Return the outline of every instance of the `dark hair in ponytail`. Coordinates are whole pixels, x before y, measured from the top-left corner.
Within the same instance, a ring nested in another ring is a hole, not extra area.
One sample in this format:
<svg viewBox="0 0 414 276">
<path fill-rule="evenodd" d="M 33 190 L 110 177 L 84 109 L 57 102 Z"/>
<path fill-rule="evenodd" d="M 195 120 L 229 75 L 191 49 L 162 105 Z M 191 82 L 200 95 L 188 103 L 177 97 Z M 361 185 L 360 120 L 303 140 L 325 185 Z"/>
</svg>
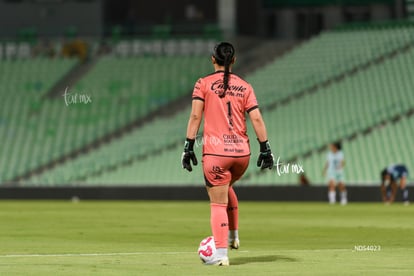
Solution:
<svg viewBox="0 0 414 276">
<path fill-rule="evenodd" d="M 225 68 L 223 80 L 223 90 L 219 95 L 220 99 L 224 97 L 229 86 L 230 66 L 233 61 L 235 52 L 233 45 L 227 42 L 221 42 L 214 47 L 214 50 L 213 55 L 218 65 L 226 67 Z"/>
</svg>

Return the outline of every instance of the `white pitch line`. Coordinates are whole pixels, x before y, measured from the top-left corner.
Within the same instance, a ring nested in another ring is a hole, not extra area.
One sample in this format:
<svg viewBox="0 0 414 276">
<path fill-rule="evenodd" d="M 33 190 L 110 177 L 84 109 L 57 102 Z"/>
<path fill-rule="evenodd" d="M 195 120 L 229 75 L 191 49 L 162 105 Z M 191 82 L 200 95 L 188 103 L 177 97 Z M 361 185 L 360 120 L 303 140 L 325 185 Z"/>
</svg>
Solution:
<svg viewBox="0 0 414 276">
<path fill-rule="evenodd" d="M 12 254 L 0 255 L 0 258 L 11 258 L 34 257 L 85 257 L 106 256 L 122 256 L 145 255 L 167 255 L 192 254 L 197 254 L 197 252 L 118 252 L 114 252 L 112 253 L 73 253 L 51 254 Z"/>
<path fill-rule="evenodd" d="M 196 250 L 193 252 L 187 251 L 175 251 L 171 252 L 122 252 L 100 253 L 71 253 L 49 254 L 48 253 L 42 254 L 10 254 L 0 255 L 0 258 L 19 258 L 42 257 L 89 257 L 112 256 L 123 256 L 146 255 L 169 255 L 192 254 L 197 254 Z M 275 254 L 287 252 L 305 252 L 303 251 L 318 252 L 330 251 L 341 252 L 352 251 L 352 249 L 313 249 L 307 250 L 293 249 L 291 250 L 285 250 L 263 251 L 256 251 L 238 250 L 238 253 L 245 253 L 268 254 Z"/>
</svg>

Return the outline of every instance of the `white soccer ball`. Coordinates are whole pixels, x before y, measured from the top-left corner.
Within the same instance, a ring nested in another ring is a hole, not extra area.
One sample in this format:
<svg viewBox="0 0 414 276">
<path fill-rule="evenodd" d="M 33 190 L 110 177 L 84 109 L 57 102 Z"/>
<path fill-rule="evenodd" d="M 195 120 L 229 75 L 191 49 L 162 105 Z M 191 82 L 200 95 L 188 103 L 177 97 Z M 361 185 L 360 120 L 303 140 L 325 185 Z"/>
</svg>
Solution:
<svg viewBox="0 0 414 276">
<path fill-rule="evenodd" d="M 213 236 L 209 236 L 202 240 L 199 245 L 198 252 L 199 256 L 203 263 L 210 261 L 211 261 L 216 253 L 216 250 L 214 238 Z"/>
</svg>

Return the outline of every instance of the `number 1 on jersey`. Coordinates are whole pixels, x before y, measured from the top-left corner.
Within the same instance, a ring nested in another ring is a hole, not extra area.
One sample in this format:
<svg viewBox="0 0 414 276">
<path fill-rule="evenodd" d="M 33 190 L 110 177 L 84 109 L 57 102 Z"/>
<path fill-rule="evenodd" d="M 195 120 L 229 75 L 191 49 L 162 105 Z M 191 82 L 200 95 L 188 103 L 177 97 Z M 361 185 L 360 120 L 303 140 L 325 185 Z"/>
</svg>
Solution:
<svg viewBox="0 0 414 276">
<path fill-rule="evenodd" d="M 233 128 L 232 112 L 231 103 L 229 100 L 227 103 L 227 112 L 229 124 L 229 130 L 232 130 Z"/>
</svg>

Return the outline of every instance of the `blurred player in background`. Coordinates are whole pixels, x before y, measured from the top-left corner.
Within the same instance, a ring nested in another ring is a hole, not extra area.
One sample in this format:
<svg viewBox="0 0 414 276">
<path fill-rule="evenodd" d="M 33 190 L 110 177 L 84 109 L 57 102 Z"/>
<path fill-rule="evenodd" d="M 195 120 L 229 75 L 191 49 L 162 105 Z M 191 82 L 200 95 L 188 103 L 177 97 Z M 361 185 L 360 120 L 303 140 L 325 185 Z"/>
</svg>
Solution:
<svg viewBox="0 0 414 276">
<path fill-rule="evenodd" d="M 382 198 L 385 204 L 389 204 L 394 202 L 398 187 L 401 191 L 404 204 L 408 205 L 409 204 L 407 184 L 408 170 L 406 166 L 402 164 L 394 164 L 384 168 L 381 172 L 381 188 Z"/>
<path fill-rule="evenodd" d="M 235 250 L 239 247 L 238 224 L 238 200 L 232 185 L 242 177 L 248 166 L 250 157 L 250 149 L 246 126 L 246 112 L 249 116 L 260 145 L 260 154 L 256 165 L 264 169 L 273 167 L 274 161 L 268 140 L 266 128 L 259 109 L 255 94 L 250 84 L 231 72 L 231 68 L 235 61 L 235 48 L 229 43 L 223 42 L 216 45 L 211 58 L 215 72 L 200 79 L 196 82 L 192 97 L 192 108 L 187 129 L 187 135 L 182 156 L 182 167 L 192 172 L 190 161 L 197 166 L 197 160 L 193 149 L 196 137 L 204 113 L 203 154 L 203 169 L 206 186 L 210 201 L 210 209 L 211 213 L 210 222 L 217 250 L 217 254 L 212 261 L 205 264 L 214 265 L 229 265 L 227 250 L 228 245 Z"/>
<path fill-rule="evenodd" d="M 343 206 L 347 204 L 347 193 L 346 188 L 344 182 L 344 174 L 343 169 L 345 165 L 344 155 L 342 150 L 342 146 L 340 142 L 336 142 L 329 145 L 329 151 L 327 157 L 327 161 L 323 170 L 323 175 L 327 177 L 328 185 L 328 199 L 330 204 L 336 204 L 336 187 L 338 186 L 340 193 L 340 202 Z"/>
</svg>

